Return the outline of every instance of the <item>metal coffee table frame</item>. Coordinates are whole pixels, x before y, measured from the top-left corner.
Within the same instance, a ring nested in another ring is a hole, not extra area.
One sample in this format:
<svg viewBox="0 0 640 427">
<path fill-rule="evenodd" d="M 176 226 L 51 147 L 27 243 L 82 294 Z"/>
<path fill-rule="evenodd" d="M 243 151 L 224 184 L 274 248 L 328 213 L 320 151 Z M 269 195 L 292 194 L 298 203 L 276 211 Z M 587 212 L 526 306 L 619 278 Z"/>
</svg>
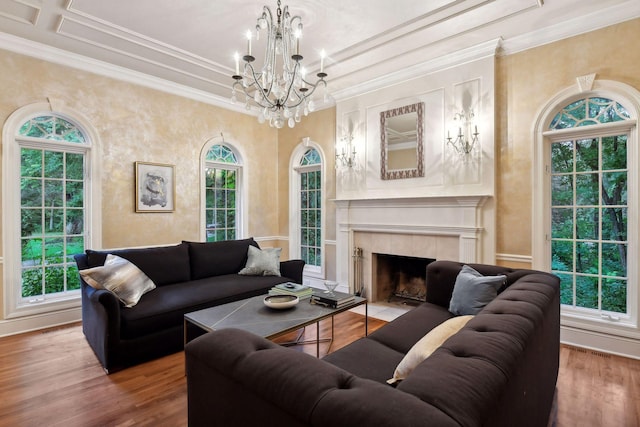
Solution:
<svg viewBox="0 0 640 427">
<path fill-rule="evenodd" d="M 337 309 L 311 303 L 309 299 L 303 299 L 293 308 L 282 310 L 277 310 L 266 307 L 263 302 L 265 295 L 254 297 L 193 312 L 184 315 L 184 344 L 205 333 L 224 328 L 238 328 L 255 334 L 270 340 L 316 323 L 317 339 L 312 341 L 299 341 L 302 331 L 296 340 L 282 345 L 304 344 L 314 342 L 316 343 L 316 354 L 319 358 L 320 342 L 333 341 L 334 331 L 334 323 L 333 316 L 361 305 L 365 305 L 365 336 L 368 335 L 368 307 L 366 298 L 357 297 L 351 302 Z M 320 339 L 320 321 L 331 318 L 331 338 L 325 339 Z"/>
</svg>

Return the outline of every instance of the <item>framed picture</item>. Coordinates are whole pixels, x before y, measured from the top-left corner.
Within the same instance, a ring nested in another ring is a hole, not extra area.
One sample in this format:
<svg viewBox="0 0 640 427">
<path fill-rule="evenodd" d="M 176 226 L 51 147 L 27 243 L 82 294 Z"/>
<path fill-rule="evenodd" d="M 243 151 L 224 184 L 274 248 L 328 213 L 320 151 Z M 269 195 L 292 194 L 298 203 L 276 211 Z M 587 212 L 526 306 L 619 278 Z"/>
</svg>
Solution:
<svg viewBox="0 0 640 427">
<path fill-rule="evenodd" d="M 175 208 L 175 173 L 173 165 L 142 162 L 135 162 L 135 212 L 173 212 Z"/>
</svg>

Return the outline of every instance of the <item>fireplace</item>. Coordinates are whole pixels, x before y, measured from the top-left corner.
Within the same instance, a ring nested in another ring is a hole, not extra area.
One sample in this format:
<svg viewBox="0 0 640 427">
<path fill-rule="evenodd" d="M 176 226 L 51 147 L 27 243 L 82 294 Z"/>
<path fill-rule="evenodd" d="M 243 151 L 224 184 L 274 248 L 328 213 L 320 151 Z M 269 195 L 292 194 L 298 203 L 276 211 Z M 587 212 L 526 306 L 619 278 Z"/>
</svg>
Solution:
<svg viewBox="0 0 640 427">
<path fill-rule="evenodd" d="M 349 284 L 351 292 L 362 292 L 371 303 L 387 301 L 391 292 L 387 289 L 381 295 L 376 288 L 377 264 L 376 258 L 379 254 L 458 261 L 468 263 L 481 262 L 485 259 L 495 259 L 494 228 L 485 228 L 482 223 L 484 213 L 481 208 L 489 196 L 442 196 L 398 199 L 336 200 L 336 222 L 337 226 L 336 255 L 337 260 L 336 275 L 338 281 Z M 353 258 L 354 251 L 358 251 L 359 257 Z"/>
<path fill-rule="evenodd" d="M 436 259 L 418 257 L 376 253 L 372 255 L 375 268 L 373 279 L 374 283 L 372 288 L 376 291 L 375 300 L 382 301 L 403 300 L 422 301 L 426 300 L 427 287 L 426 280 L 426 269 L 427 265 Z"/>
</svg>

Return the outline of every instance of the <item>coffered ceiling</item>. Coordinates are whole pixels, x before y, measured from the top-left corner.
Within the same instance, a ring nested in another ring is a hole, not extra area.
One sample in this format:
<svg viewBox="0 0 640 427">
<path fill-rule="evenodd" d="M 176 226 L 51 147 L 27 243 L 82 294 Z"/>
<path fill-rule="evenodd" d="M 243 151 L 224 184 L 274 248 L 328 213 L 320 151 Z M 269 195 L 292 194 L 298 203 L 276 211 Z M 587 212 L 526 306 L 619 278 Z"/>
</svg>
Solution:
<svg viewBox="0 0 640 427">
<path fill-rule="evenodd" d="M 426 70 L 472 59 L 474 55 L 492 54 L 497 48 L 510 53 L 640 16 L 640 0 L 428 0 L 283 0 L 293 14 L 301 15 L 304 25 L 301 50 L 306 68 L 312 72 L 319 68 L 319 51 L 324 48 L 328 54 L 325 64 L 330 90 L 336 99 L 344 98 L 422 73 Z M 231 108 L 229 101 L 234 52 L 247 48 L 243 33 L 254 25 L 265 4 L 275 11 L 277 0 L 0 0 L 0 48 L 6 49 L 152 86 L 156 86 Z"/>
</svg>

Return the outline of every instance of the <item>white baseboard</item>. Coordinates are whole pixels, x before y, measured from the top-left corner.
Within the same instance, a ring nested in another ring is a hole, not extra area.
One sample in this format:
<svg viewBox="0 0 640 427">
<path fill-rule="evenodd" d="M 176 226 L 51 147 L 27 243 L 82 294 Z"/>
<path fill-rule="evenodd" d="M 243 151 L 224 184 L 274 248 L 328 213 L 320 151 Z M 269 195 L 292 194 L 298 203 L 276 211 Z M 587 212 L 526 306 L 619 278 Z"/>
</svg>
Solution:
<svg viewBox="0 0 640 427">
<path fill-rule="evenodd" d="M 0 320 L 0 337 L 18 334 L 62 325 L 81 321 L 82 317 L 81 311 L 81 307 L 49 313 L 15 318 L 4 320 Z"/>
<path fill-rule="evenodd" d="M 640 340 L 626 337 L 617 336 L 565 326 L 561 326 L 560 333 L 560 339 L 561 343 L 575 346 L 597 351 L 635 359 L 640 359 Z"/>
</svg>

